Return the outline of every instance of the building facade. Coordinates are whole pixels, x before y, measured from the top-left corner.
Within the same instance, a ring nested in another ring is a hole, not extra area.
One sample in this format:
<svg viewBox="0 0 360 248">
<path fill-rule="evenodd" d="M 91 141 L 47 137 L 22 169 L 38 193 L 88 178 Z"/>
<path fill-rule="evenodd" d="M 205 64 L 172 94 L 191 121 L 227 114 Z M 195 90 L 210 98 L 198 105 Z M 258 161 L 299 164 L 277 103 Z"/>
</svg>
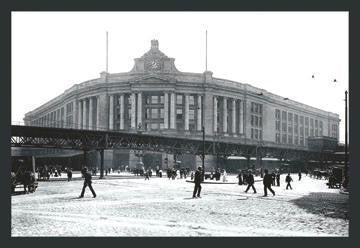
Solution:
<svg viewBox="0 0 360 248">
<path fill-rule="evenodd" d="M 169 58 L 159 50 L 159 44 L 157 40 L 151 40 L 151 49 L 140 58 L 136 58 L 134 67 L 130 72 L 122 73 L 101 73 L 99 78 L 91 80 L 75 85 L 56 98 L 26 114 L 24 120 L 26 125 L 98 130 L 118 130 L 130 132 L 140 132 L 183 137 L 202 138 L 202 124 L 205 129 L 206 139 L 227 141 L 249 144 L 258 144 L 282 147 L 293 147 L 306 150 L 308 137 L 325 136 L 339 139 L 339 115 L 312 107 L 274 94 L 251 85 L 213 77 L 212 72 L 196 73 L 181 72 L 176 69 L 173 58 Z M 114 152 L 112 157 L 116 157 Z"/>
</svg>

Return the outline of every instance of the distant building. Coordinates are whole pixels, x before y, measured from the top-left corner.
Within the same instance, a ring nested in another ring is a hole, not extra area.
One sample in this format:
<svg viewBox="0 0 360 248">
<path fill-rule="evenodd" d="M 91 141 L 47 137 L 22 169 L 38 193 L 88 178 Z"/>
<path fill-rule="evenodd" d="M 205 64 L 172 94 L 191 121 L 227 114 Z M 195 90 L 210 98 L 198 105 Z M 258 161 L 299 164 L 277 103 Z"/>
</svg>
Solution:
<svg viewBox="0 0 360 248">
<path fill-rule="evenodd" d="M 25 115 L 24 122 L 28 125 L 101 130 L 118 130 L 130 132 L 142 131 L 144 133 L 165 134 L 182 137 L 202 137 L 202 115 L 204 119 L 205 132 L 207 139 L 236 141 L 240 143 L 253 144 L 263 143 L 269 145 L 280 147 L 295 147 L 306 150 L 308 137 L 323 136 L 339 139 L 339 115 L 312 107 L 277 95 L 251 85 L 213 77 L 213 72 L 195 73 L 181 72 L 176 69 L 173 58 L 168 57 L 159 50 L 159 44 L 157 40 L 151 40 L 151 49 L 140 58 L 136 58 L 134 68 L 129 72 L 112 74 L 104 72 L 100 73 L 100 78 L 94 79 L 75 85 L 59 96 Z M 135 159 L 134 154 L 127 151 L 108 151 L 106 156 L 111 166 L 126 162 L 128 155 L 130 166 Z M 199 158 L 190 158 L 191 167 L 195 167 L 195 161 L 199 162 Z M 211 164 L 212 156 L 207 156 L 207 163 Z M 162 154 L 158 159 L 164 161 L 166 155 Z"/>
</svg>

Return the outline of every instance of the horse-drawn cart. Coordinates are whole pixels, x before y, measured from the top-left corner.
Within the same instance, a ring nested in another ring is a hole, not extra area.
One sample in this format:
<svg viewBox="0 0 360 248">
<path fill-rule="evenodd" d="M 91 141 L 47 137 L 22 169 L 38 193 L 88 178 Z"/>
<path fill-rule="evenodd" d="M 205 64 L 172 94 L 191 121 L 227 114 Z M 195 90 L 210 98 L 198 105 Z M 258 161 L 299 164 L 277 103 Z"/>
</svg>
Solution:
<svg viewBox="0 0 360 248">
<path fill-rule="evenodd" d="M 17 187 L 22 185 L 25 193 L 31 193 L 35 192 L 38 186 L 38 184 L 35 178 L 35 176 L 33 172 L 31 171 L 23 171 L 19 170 L 16 172 L 11 172 L 11 192 L 14 193 Z"/>
</svg>

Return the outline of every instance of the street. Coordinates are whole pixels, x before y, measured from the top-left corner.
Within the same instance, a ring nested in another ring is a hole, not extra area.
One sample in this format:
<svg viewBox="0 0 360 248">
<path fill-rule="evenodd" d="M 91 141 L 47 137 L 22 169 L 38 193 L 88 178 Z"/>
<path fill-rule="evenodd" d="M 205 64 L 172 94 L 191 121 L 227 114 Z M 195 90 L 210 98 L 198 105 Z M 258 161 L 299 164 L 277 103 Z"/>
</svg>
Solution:
<svg viewBox="0 0 360 248">
<path fill-rule="evenodd" d="M 234 184 L 202 184 L 201 198 L 191 198 L 194 184 L 185 181 L 185 179 L 169 180 L 166 176 L 162 178 L 152 177 L 148 182 L 141 177 L 127 176 L 123 178 L 99 179 L 93 180 L 93 187 L 97 194 L 97 198 L 92 198 L 90 190 L 86 189 L 84 198 L 78 199 L 83 184 L 83 180 L 39 182 L 37 192 L 30 194 L 21 194 L 12 196 L 12 216 L 11 231 L 12 236 L 132 236 L 348 236 L 349 221 L 348 212 L 348 195 L 339 194 L 339 189 L 328 189 L 325 180 L 318 180 L 303 176 L 302 180 L 298 181 L 297 175 L 293 174 L 292 190 L 285 190 L 285 175 L 281 175 L 281 187 L 273 187 L 277 196 L 263 197 L 263 186 L 259 177 L 255 178 L 257 194 L 253 194 L 251 188 L 248 193 L 243 193 L 247 186 Z M 227 181 L 237 183 L 236 175 L 230 175 Z"/>
</svg>

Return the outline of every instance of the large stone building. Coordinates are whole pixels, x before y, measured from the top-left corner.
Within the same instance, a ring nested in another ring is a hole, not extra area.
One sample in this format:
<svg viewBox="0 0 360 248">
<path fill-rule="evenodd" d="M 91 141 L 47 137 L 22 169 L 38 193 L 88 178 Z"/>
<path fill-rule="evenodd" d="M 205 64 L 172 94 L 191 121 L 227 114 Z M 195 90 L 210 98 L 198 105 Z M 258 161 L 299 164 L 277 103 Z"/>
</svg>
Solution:
<svg viewBox="0 0 360 248">
<path fill-rule="evenodd" d="M 134 67 L 130 72 L 110 74 L 102 71 L 99 78 L 91 80 L 75 85 L 47 103 L 26 114 L 24 120 L 27 125 L 45 126 L 84 129 L 107 130 L 119 130 L 131 132 L 141 131 L 145 133 L 150 133 L 186 137 L 202 137 L 201 127 L 204 122 L 206 139 L 235 141 L 240 143 L 269 145 L 281 147 L 295 147 L 306 150 L 308 137 L 317 136 L 339 137 L 339 115 L 325 111 L 279 96 L 251 85 L 213 77 L 212 72 L 196 73 L 181 72 L 176 69 L 173 58 L 168 57 L 159 50 L 159 44 L 157 40 L 151 40 L 151 49 L 140 58 L 136 58 Z M 133 153 L 121 151 L 108 151 L 106 156 L 110 166 L 116 166 L 120 163 L 131 163 L 137 159 L 132 159 Z"/>
</svg>

